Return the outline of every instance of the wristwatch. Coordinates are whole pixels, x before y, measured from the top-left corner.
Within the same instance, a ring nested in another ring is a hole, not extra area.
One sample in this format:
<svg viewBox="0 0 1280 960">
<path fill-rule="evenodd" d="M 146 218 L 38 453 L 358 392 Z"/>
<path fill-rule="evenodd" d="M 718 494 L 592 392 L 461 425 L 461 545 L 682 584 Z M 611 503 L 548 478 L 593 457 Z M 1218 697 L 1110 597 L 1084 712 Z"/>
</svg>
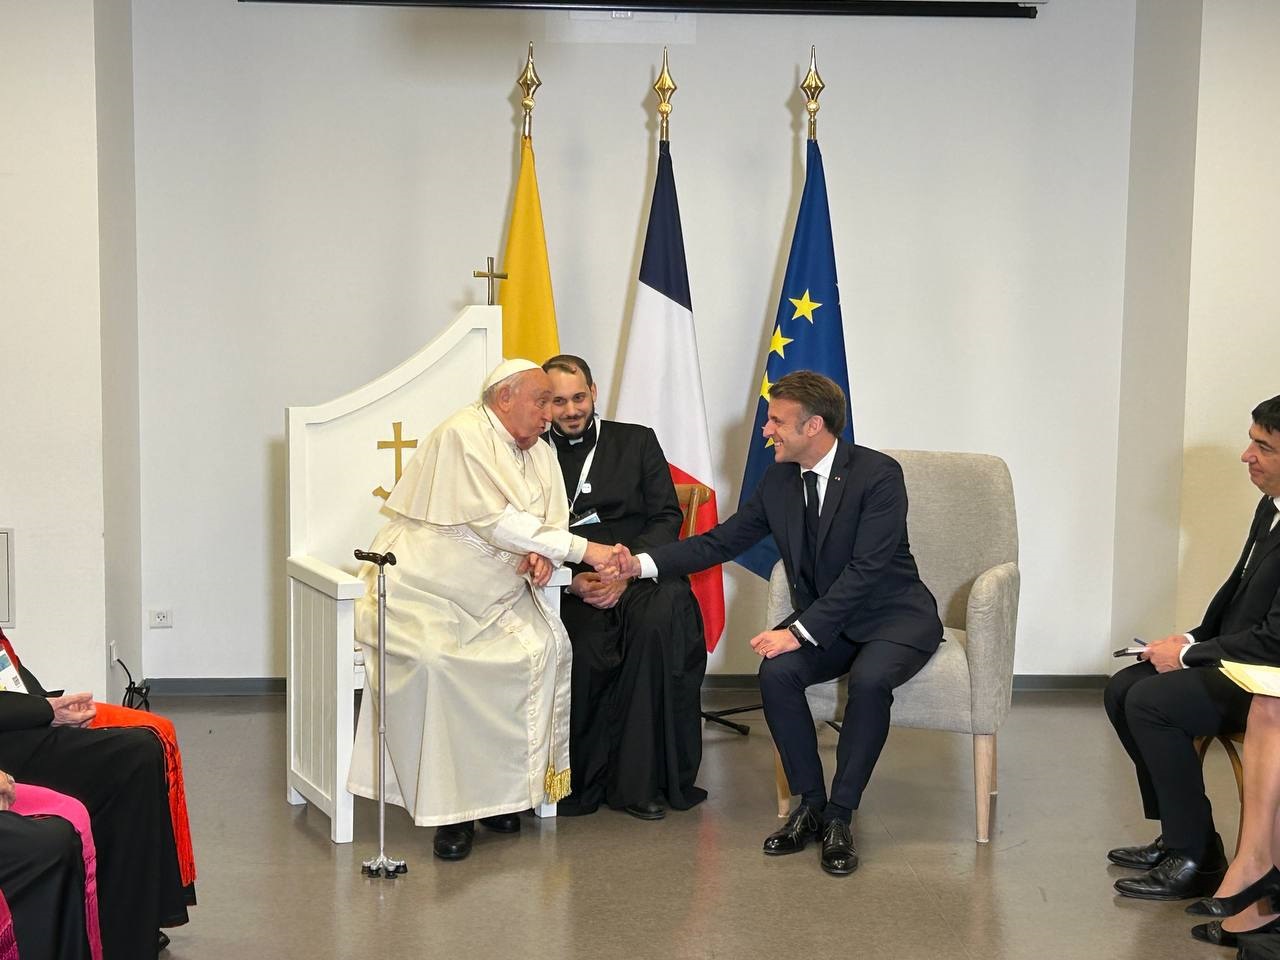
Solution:
<svg viewBox="0 0 1280 960">
<path fill-rule="evenodd" d="M 788 625 L 787 629 L 800 643 L 808 643 L 809 641 L 800 630 L 797 624 L 793 622 L 792 624 Z"/>
</svg>

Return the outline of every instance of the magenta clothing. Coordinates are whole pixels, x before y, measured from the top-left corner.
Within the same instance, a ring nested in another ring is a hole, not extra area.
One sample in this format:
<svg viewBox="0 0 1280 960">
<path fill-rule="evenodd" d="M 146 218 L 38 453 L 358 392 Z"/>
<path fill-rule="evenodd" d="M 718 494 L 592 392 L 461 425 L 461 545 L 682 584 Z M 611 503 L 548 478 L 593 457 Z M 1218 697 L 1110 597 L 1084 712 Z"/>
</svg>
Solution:
<svg viewBox="0 0 1280 960">
<path fill-rule="evenodd" d="M 24 816 L 50 815 L 59 817 L 67 821 L 75 828 L 81 840 L 85 872 L 85 920 L 92 960 L 102 960 L 102 947 L 100 931 L 96 875 L 96 854 L 88 812 L 81 802 L 71 797 L 43 787 L 22 783 L 15 783 L 16 798 L 10 810 Z"/>
<path fill-rule="evenodd" d="M 19 960 L 16 941 L 14 934 L 12 918 L 7 904 L 2 894 L 0 894 L 0 960 Z"/>
</svg>

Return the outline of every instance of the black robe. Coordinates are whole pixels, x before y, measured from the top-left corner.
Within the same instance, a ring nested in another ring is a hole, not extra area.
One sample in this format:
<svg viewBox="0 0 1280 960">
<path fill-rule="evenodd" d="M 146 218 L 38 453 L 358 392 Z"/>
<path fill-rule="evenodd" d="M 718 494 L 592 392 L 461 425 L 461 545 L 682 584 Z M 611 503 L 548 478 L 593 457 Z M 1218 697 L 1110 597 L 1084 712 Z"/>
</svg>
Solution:
<svg viewBox="0 0 1280 960">
<path fill-rule="evenodd" d="M 91 955 L 85 926 L 84 879 L 82 850 L 78 834 L 69 822 L 57 817 L 23 817 L 9 810 L 0 813 L 0 888 L 12 916 L 14 932 L 21 960 L 89 960 Z"/>
<path fill-rule="evenodd" d="M 182 886 L 169 808 L 163 750 L 155 735 L 143 728 L 95 729 L 52 725 L 53 713 L 44 695 L 0 692 L 0 768 L 19 781 L 50 788 L 80 800 L 88 810 L 96 848 L 101 932 L 104 960 L 147 960 L 158 955 L 158 928 L 187 923 L 187 903 L 194 903 L 193 891 Z M 22 675 L 29 691 L 45 692 L 25 668 Z"/>
<path fill-rule="evenodd" d="M 573 647 L 570 747 L 573 792 L 558 807 L 565 816 L 593 812 L 603 802 L 614 808 L 663 797 L 672 808 L 687 809 L 707 797 L 695 783 L 702 755 L 700 690 L 706 667 L 706 647 L 700 611 L 687 580 L 683 576 L 631 582 L 615 607 L 602 611 L 567 593 L 562 598 L 561 615 Z M 598 447 L 587 478 L 590 488 L 574 497 L 586 452 L 598 441 L 594 425 L 577 445 L 552 430 L 571 505 L 571 523 L 594 512 L 601 522 L 571 525 L 571 531 L 599 544 L 623 543 L 637 553 L 678 539 L 682 517 L 665 457 L 652 429 L 641 426 L 604 420 L 600 428 Z M 576 564 L 574 574 L 589 568 Z"/>
</svg>

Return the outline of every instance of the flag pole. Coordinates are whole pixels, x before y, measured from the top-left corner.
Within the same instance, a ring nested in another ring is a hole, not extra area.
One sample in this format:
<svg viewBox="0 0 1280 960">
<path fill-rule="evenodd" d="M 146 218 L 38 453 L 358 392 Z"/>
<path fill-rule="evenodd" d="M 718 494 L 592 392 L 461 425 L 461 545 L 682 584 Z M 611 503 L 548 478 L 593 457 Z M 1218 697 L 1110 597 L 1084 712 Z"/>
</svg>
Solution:
<svg viewBox="0 0 1280 960">
<path fill-rule="evenodd" d="M 678 88 L 671 75 L 668 68 L 668 49 L 664 45 L 661 71 L 652 88 L 660 100 L 657 109 L 660 119 L 660 141 L 669 141 L 669 118 L 673 109 L 670 100 Z"/>
<path fill-rule="evenodd" d="M 542 84 L 534 66 L 533 42 L 529 41 L 526 65 L 517 79 L 517 85 L 524 95 L 521 102 L 523 112 L 522 136 L 526 138 L 531 137 L 532 129 L 532 112 L 535 105 L 534 96 L 537 90 Z"/>
<path fill-rule="evenodd" d="M 808 115 L 808 140 L 817 141 L 817 115 L 819 108 L 818 98 L 825 87 L 818 73 L 816 63 L 816 46 L 811 46 L 811 61 L 809 69 L 800 86 L 807 98 L 805 109 Z"/>
</svg>

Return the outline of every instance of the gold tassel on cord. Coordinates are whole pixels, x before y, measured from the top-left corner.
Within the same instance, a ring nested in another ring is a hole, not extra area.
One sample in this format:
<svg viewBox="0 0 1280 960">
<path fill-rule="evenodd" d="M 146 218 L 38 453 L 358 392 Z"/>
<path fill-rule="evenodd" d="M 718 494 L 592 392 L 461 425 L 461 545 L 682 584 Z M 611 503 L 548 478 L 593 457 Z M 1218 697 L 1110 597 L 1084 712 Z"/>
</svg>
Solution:
<svg viewBox="0 0 1280 960">
<path fill-rule="evenodd" d="M 555 772 L 553 765 L 549 765 L 544 780 L 544 789 L 548 803 L 556 803 L 568 795 L 570 791 L 571 770 L 567 768 L 559 773 Z"/>
</svg>

